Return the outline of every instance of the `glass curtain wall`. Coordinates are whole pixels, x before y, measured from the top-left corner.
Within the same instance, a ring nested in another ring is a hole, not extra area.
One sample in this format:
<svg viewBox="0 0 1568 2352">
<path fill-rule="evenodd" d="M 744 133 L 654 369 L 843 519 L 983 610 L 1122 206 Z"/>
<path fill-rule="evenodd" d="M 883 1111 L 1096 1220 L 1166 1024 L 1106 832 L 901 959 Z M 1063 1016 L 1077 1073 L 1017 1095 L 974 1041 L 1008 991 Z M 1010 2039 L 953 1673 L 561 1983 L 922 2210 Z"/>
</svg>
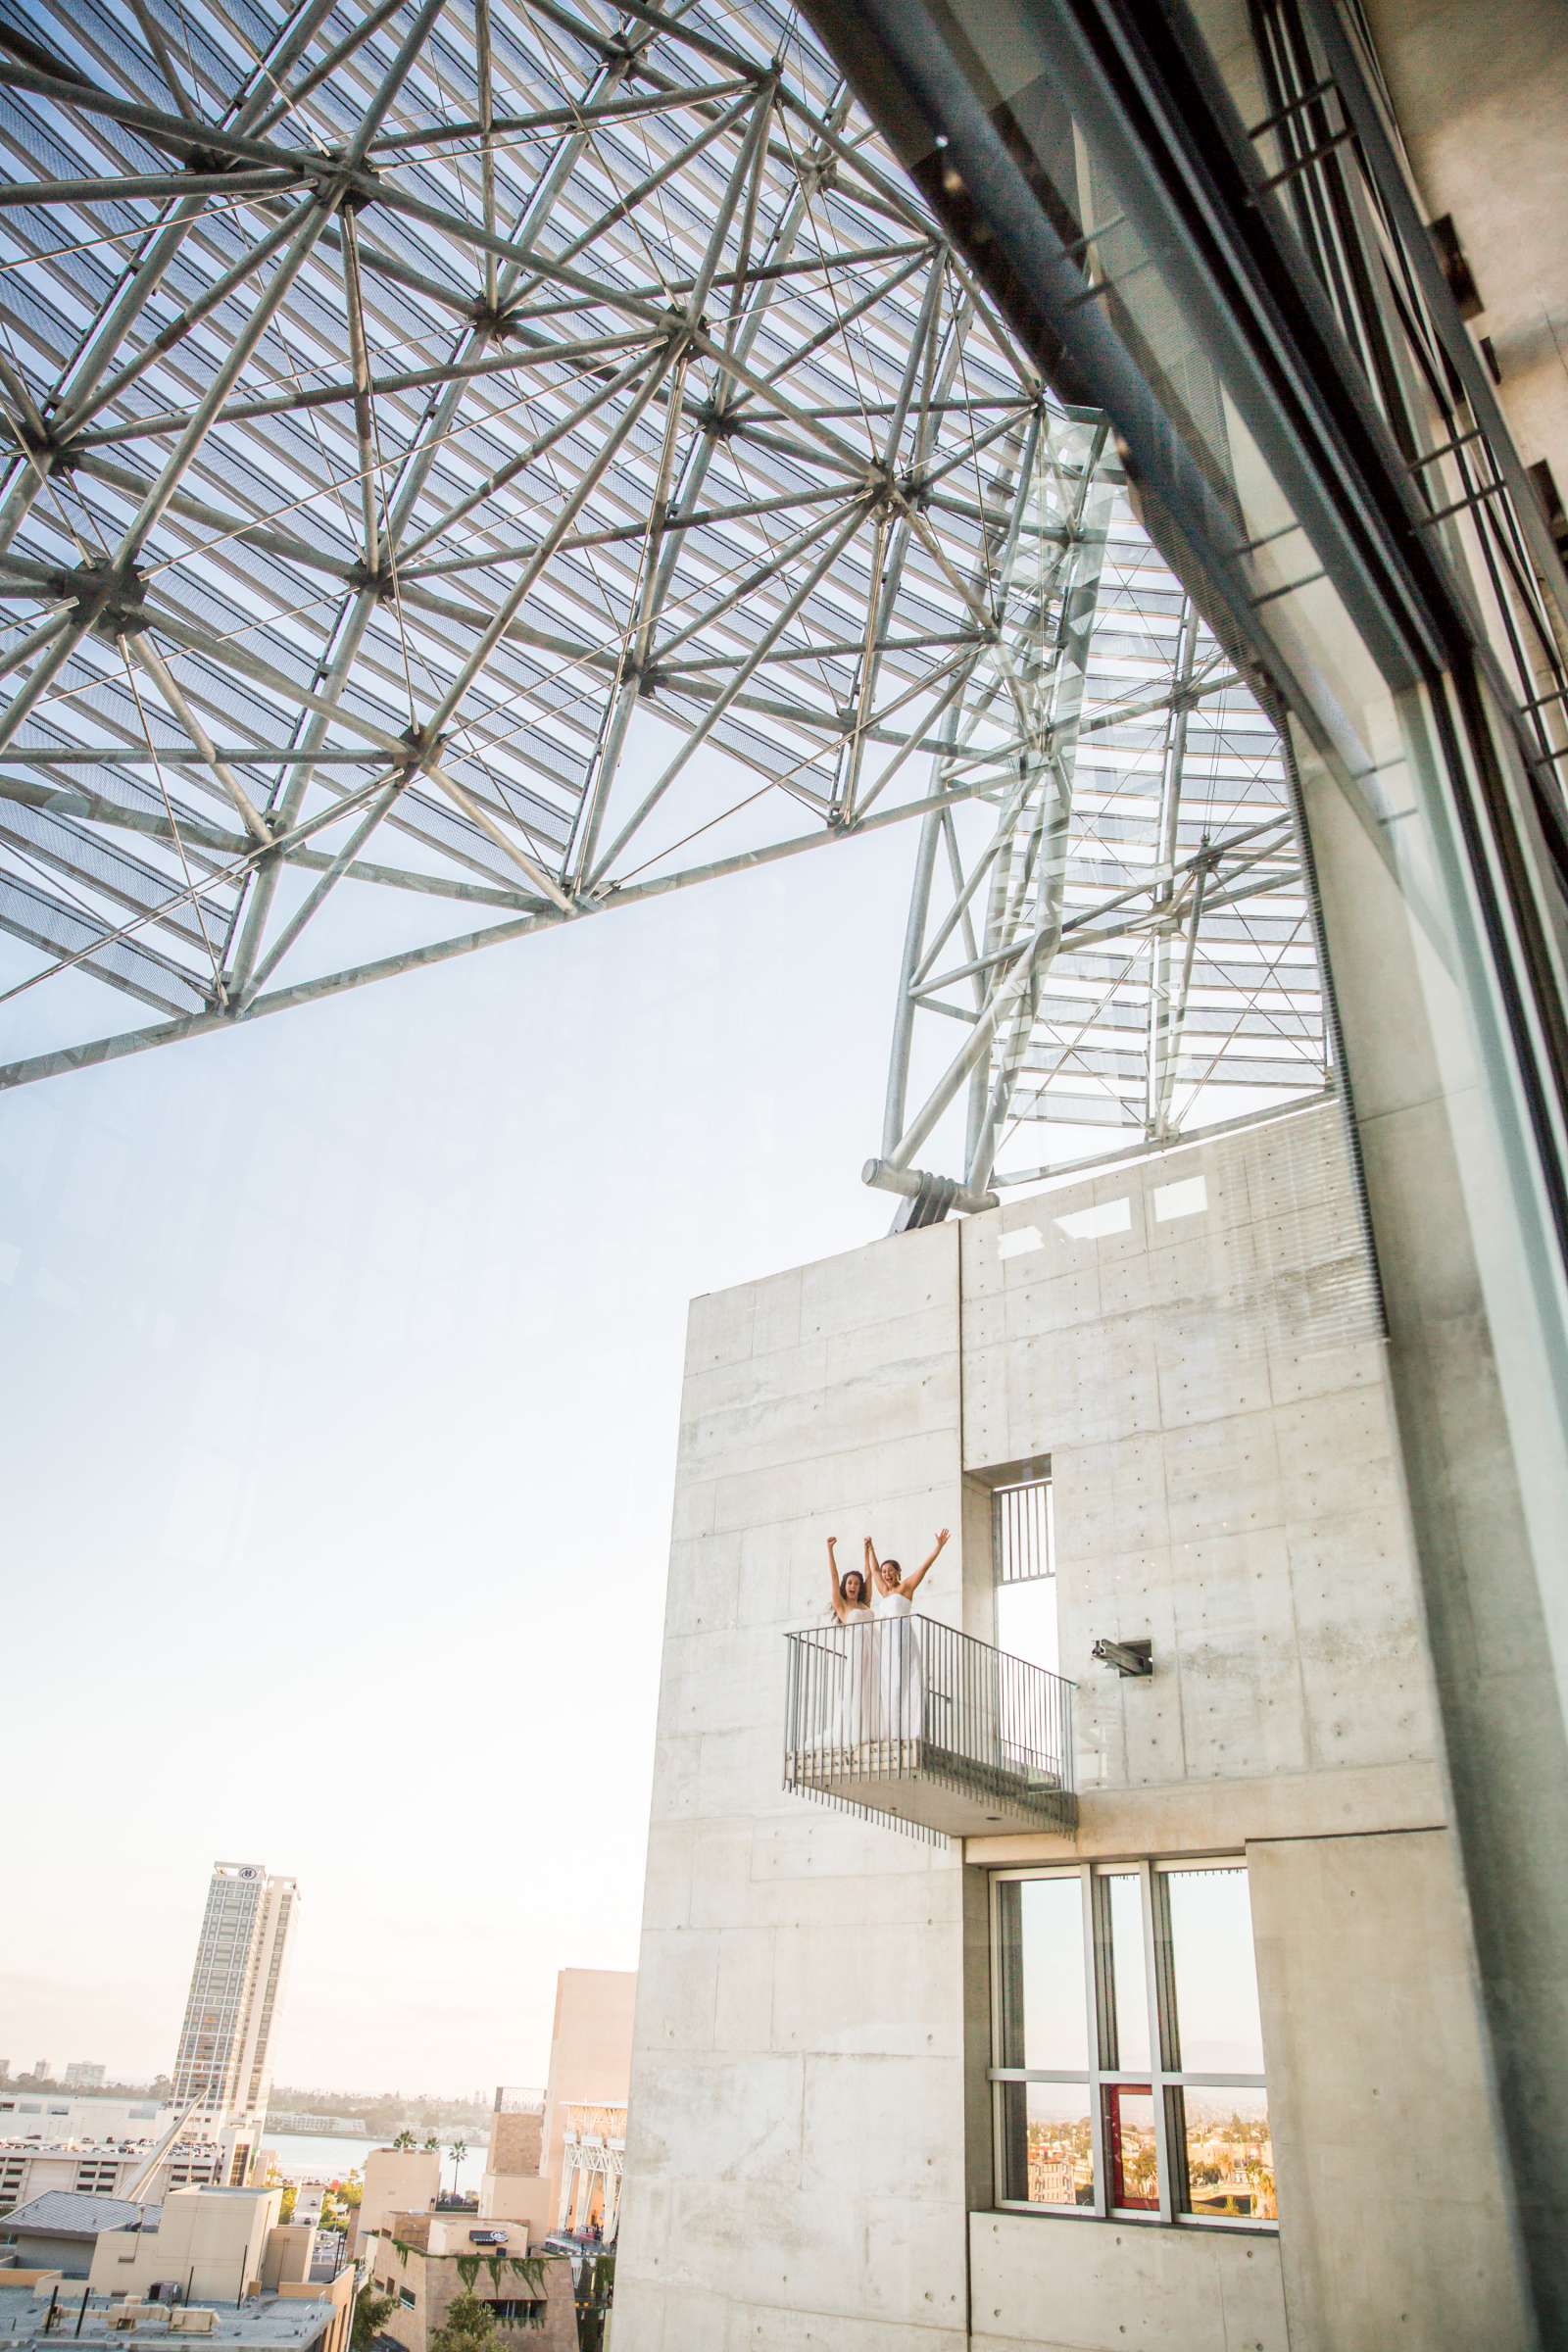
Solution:
<svg viewBox="0 0 1568 2352">
<path fill-rule="evenodd" d="M 1425 225 L 1358 13 L 1332 0 L 1072 0 L 1042 10 L 999 0 L 835 0 L 812 17 L 1053 386 L 1110 415 L 1135 506 L 1279 718 L 1295 760 L 1305 858 L 1337 1017 L 1341 1082 L 1364 1178 L 1388 1310 L 1393 1376 L 1449 1777 L 1522 2240 L 1546 2341 L 1568 2340 L 1568 2130 L 1556 2085 L 1568 2080 L 1568 2019 L 1558 1991 L 1568 1957 L 1568 1584 L 1560 1565 L 1568 1506 L 1568 956 L 1563 567 Z"/>
</svg>

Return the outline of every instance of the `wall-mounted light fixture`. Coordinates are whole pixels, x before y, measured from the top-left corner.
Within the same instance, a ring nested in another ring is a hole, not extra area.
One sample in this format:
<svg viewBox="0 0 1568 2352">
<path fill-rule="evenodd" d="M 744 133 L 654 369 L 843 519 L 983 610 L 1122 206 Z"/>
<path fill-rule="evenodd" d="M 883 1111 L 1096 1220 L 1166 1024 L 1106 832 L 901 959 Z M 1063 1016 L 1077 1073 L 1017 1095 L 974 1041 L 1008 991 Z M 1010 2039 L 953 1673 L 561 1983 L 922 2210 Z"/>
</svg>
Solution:
<svg viewBox="0 0 1568 2352">
<path fill-rule="evenodd" d="M 1150 1677 L 1152 1673 L 1152 1642 L 1146 1638 L 1127 1642 L 1102 1639 L 1095 1642 L 1092 1651 L 1094 1657 L 1114 1667 L 1118 1673 L 1126 1677 Z"/>
</svg>

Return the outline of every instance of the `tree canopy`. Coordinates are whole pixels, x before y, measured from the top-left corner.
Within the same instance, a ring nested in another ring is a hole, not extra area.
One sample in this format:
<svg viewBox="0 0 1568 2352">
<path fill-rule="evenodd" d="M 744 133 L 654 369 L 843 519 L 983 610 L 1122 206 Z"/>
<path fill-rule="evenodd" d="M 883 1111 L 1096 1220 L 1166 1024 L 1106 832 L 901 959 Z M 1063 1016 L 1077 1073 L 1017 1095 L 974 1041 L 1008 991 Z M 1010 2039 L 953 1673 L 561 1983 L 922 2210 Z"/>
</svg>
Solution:
<svg viewBox="0 0 1568 2352">
<path fill-rule="evenodd" d="M 497 2325 L 493 2306 L 469 2290 L 454 2298 L 443 2325 L 430 2338 L 429 2352 L 482 2352 L 494 2339 Z"/>
<path fill-rule="evenodd" d="M 351 2352 L 370 2352 L 377 2334 L 392 2312 L 394 2301 L 393 2297 L 378 2290 L 371 2284 L 368 2283 L 359 2290 L 355 2303 L 351 2334 Z"/>
</svg>

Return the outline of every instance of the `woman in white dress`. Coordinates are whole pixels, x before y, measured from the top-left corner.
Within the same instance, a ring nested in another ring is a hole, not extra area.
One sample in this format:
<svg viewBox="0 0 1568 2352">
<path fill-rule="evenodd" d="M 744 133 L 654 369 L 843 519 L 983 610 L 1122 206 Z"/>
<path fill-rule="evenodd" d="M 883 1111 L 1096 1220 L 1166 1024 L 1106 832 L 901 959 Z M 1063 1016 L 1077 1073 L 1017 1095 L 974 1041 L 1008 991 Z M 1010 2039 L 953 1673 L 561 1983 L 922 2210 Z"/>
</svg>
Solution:
<svg viewBox="0 0 1568 2352">
<path fill-rule="evenodd" d="M 824 1734 L 827 1744 L 834 1746 L 858 1746 L 866 1736 L 872 1710 L 874 1666 L 869 1634 L 858 1634 L 835 1645 L 843 1665 L 829 1692 Z M 836 1539 L 827 1539 L 832 1612 L 839 1625 L 847 1627 L 870 1623 L 873 1611 L 867 1604 L 867 1576 L 852 1569 L 841 1578 L 836 1558 Z"/>
<path fill-rule="evenodd" d="M 873 1736 L 898 1740 L 917 1740 L 922 1737 L 924 1702 L 923 1670 L 917 1632 L 909 1620 L 913 1595 L 950 1539 L 948 1529 L 940 1530 L 932 1552 L 914 1572 L 905 1577 L 897 1560 L 879 1561 L 871 1538 L 865 1538 L 865 1560 L 872 1587 L 871 1614 L 876 1623 L 874 1645 Z"/>
</svg>

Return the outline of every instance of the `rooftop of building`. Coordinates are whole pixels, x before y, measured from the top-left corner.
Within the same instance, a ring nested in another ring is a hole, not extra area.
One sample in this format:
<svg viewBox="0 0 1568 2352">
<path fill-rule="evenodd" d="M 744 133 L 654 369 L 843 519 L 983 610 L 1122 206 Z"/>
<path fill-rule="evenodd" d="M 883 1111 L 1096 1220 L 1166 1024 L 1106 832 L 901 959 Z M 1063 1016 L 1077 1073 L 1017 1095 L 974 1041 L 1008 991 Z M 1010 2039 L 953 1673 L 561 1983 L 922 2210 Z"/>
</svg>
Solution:
<svg viewBox="0 0 1568 2352">
<path fill-rule="evenodd" d="M 235 2348 L 256 2347 L 258 2352 L 305 2352 L 329 2324 L 332 2307 L 324 2291 L 319 2297 L 260 2297 L 237 2309 L 231 2304 L 208 2304 L 198 2297 L 187 2307 L 191 2312 L 213 2311 L 212 2331 L 188 2340 Z M 89 2293 L 79 2333 L 75 2324 L 80 2299 L 80 2282 L 63 2282 L 59 2300 L 71 2316 L 51 2333 L 44 2332 L 52 2291 L 29 2284 L 11 2286 L 0 2270 L 0 2345 L 7 2352 L 20 2352 L 33 2344 L 53 2346 L 69 2337 L 72 2344 L 126 2343 L 126 2333 L 110 2330 L 110 2316 L 123 2309 L 121 2299 Z M 132 2340 L 168 2333 L 167 2310 L 180 2306 L 166 2307 L 160 2313 L 139 2314 Z"/>
<path fill-rule="evenodd" d="M 153 2134 L 136 2140 L 116 2135 L 98 2139 L 77 2136 L 45 2138 L 43 2134 L 11 2132 L 0 2135 L 0 2151 L 24 2151 L 33 2155 L 73 2156 L 82 2154 L 112 2155 L 119 2154 L 138 2155 L 151 2152 L 160 2142 Z M 182 2155 L 219 2149 L 222 2143 L 210 2138 L 183 2138 L 172 2144 L 170 2153 Z"/>
<path fill-rule="evenodd" d="M 156 2229 L 160 2207 L 142 2205 L 117 2196 L 52 2189 L 43 2192 L 0 2218 L 0 2236 L 28 2231 L 51 2236 L 95 2238 L 101 2231 L 122 2230 L 138 2225 Z"/>
<path fill-rule="evenodd" d="M 205 2198 L 222 2197 L 232 2199 L 253 2198 L 270 2192 L 258 2185 L 236 2185 L 210 2183 L 195 2183 L 184 2189 L 171 2192 L 174 2194 L 195 2195 Z"/>
<path fill-rule="evenodd" d="M 483 2217 L 470 2206 L 456 2210 L 396 2210 L 387 2214 L 372 2234 L 391 2242 L 404 2251 L 444 2257 L 470 2252 L 475 2244 L 493 2249 L 495 2242 L 521 2243 L 528 2235 L 527 2225 L 521 2218 Z"/>
<path fill-rule="evenodd" d="M 410 2211 L 395 2211 L 387 2216 L 382 2228 L 382 2233 L 391 2237 L 402 2245 L 420 2252 L 428 2251 L 431 2217 L 428 2212 Z"/>
</svg>

